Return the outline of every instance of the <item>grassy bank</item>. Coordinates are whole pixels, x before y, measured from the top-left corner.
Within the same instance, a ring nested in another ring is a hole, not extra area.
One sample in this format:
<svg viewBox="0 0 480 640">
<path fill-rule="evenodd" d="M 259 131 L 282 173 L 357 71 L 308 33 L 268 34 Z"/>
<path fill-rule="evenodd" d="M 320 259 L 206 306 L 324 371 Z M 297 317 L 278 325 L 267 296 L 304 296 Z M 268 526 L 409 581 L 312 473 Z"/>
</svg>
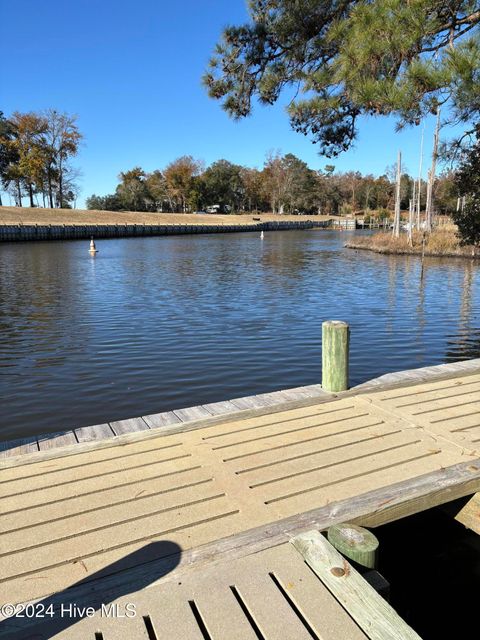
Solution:
<svg viewBox="0 0 480 640">
<path fill-rule="evenodd" d="M 390 232 L 383 232 L 367 237 L 360 237 L 346 243 L 346 247 L 354 249 L 367 250 L 382 254 L 399 254 L 422 255 L 423 234 L 419 232 L 413 233 L 413 246 L 409 245 L 406 232 L 398 238 L 394 238 Z M 462 246 L 454 228 L 439 229 L 425 236 L 424 256 L 451 257 L 480 258 L 480 251 L 472 246 Z"/>
<path fill-rule="evenodd" d="M 139 212 L 116 212 L 92 210 L 85 210 L 29 208 L 9 207 L 0 207 L 0 225 L 63 225 L 113 225 L 117 224 L 126 225 L 130 224 L 165 225 L 244 225 L 251 224 L 255 221 L 267 222 L 272 221 L 318 221 L 328 219 L 332 216 L 295 216 L 264 214 L 224 215 L 210 214 L 149 213 Z"/>
</svg>

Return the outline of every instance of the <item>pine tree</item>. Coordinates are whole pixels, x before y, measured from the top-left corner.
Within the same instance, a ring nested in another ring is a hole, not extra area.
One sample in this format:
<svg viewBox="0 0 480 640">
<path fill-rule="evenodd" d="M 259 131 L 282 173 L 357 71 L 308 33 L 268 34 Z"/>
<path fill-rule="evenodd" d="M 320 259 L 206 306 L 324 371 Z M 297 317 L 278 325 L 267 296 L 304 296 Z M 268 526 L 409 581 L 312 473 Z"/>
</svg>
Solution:
<svg viewBox="0 0 480 640">
<path fill-rule="evenodd" d="M 293 99 L 288 108 L 293 129 L 312 137 L 320 146 L 321 154 L 335 155 L 349 148 L 355 138 L 359 115 L 396 115 L 400 126 L 418 124 L 426 114 L 435 113 L 438 106 L 447 103 L 451 121 L 470 121 L 478 117 L 480 109 L 480 44 L 478 38 L 480 8 L 477 0 L 369 0 L 249 0 L 251 21 L 246 25 L 225 28 L 203 80 L 211 97 L 221 100 L 226 112 L 237 119 L 249 115 L 255 98 L 264 104 L 274 104 L 286 88 L 294 88 L 296 96 L 308 96 Z"/>
</svg>

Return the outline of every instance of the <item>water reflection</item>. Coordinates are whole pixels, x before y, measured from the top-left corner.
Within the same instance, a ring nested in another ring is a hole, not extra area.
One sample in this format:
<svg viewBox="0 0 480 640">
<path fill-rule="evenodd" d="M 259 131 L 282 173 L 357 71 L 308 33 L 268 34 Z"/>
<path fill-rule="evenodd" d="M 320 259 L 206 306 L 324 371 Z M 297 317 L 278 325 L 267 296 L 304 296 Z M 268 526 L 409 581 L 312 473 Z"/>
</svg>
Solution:
<svg viewBox="0 0 480 640">
<path fill-rule="evenodd" d="M 480 356 L 479 264 L 471 261 L 426 259 L 422 278 L 419 258 L 408 256 L 383 256 L 343 249 L 348 233 L 318 231 L 268 233 L 262 243 L 256 234 L 244 234 L 108 240 L 99 243 L 99 254 L 91 259 L 86 242 L 0 244 L 0 390 L 2 405 L 0 438 L 52 431 L 320 381 L 321 323 L 324 319 L 344 319 L 352 324 L 351 377 L 354 384 L 389 371 Z"/>
</svg>

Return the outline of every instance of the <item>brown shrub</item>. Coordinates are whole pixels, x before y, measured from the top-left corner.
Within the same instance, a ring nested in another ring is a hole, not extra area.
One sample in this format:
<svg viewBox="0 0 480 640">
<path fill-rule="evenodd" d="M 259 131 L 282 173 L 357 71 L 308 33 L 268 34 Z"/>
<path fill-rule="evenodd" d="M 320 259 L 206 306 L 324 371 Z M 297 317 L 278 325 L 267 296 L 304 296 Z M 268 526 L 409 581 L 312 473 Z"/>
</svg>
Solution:
<svg viewBox="0 0 480 640">
<path fill-rule="evenodd" d="M 434 230 L 431 234 L 427 234 L 417 231 L 412 234 L 413 246 L 409 245 L 407 234 L 403 232 L 398 239 L 393 237 L 391 232 L 381 232 L 369 237 L 357 238 L 345 245 L 351 248 L 371 250 L 378 253 L 393 254 L 421 254 L 423 238 L 425 237 L 425 255 L 430 256 L 453 256 L 480 257 L 480 252 L 471 246 L 461 246 L 455 228 L 449 227 L 444 227 Z"/>
</svg>

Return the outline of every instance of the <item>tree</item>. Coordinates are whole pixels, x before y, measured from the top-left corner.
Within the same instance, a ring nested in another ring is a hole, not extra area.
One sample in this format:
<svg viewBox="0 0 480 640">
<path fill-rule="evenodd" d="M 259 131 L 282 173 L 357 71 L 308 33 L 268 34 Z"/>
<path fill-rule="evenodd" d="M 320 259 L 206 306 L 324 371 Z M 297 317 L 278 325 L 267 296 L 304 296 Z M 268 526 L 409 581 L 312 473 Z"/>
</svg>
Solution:
<svg viewBox="0 0 480 640">
<path fill-rule="evenodd" d="M 146 175 L 145 184 L 147 195 L 146 197 L 149 204 L 149 209 L 156 211 L 163 211 L 164 204 L 168 197 L 167 190 L 167 185 L 165 177 L 160 170 L 156 170 Z"/>
<path fill-rule="evenodd" d="M 268 154 L 263 173 L 265 193 L 269 200 L 272 211 L 275 215 L 277 213 L 283 214 L 287 196 L 288 189 L 290 185 L 289 177 L 286 172 L 286 168 L 282 160 L 281 153 L 277 152 Z"/>
<path fill-rule="evenodd" d="M 18 157 L 18 161 L 16 165 L 16 170 L 17 180 L 22 182 L 27 190 L 31 207 L 35 206 L 33 197 L 35 186 L 41 190 L 43 170 L 45 163 L 45 155 L 44 136 L 47 129 L 47 122 L 44 116 L 32 112 L 24 113 L 15 112 L 11 119 L 15 131 L 12 143 L 15 147 Z"/>
<path fill-rule="evenodd" d="M 263 183 L 263 172 L 262 172 L 255 168 L 241 167 L 241 173 L 242 181 L 244 186 L 245 194 L 245 205 L 249 211 L 256 210 L 265 210 L 269 207 L 265 197 L 265 191 Z"/>
<path fill-rule="evenodd" d="M 277 153 L 268 155 L 264 170 L 264 185 L 270 201 L 273 212 L 284 213 L 286 209 L 290 213 L 296 213 L 310 211 L 318 208 L 318 201 L 316 197 L 316 175 L 304 162 L 292 154 L 281 155 Z"/>
<path fill-rule="evenodd" d="M 22 198 L 25 193 L 29 196 L 30 206 L 35 206 L 34 194 L 42 193 L 44 207 L 46 195 L 51 206 L 66 207 L 77 198 L 79 171 L 70 165 L 69 159 L 77 153 L 82 136 L 78 129 L 75 116 L 57 113 L 54 109 L 42 113 L 32 112 L 24 113 L 14 112 L 9 119 L 0 115 L 0 175 L 3 187 L 13 193 L 18 206 L 22 206 Z"/>
<path fill-rule="evenodd" d="M 118 211 L 122 210 L 122 203 L 120 199 L 117 194 L 112 194 L 104 196 L 98 196 L 94 194 L 86 199 L 86 205 L 87 209 L 92 210 Z"/>
<path fill-rule="evenodd" d="M 213 163 L 203 174 L 203 180 L 205 188 L 205 195 L 209 204 L 219 204 L 223 209 L 226 205 L 233 211 L 240 211 L 245 200 L 245 188 L 242 177 L 242 167 L 223 159 Z"/>
<path fill-rule="evenodd" d="M 168 197 L 171 203 L 171 207 L 176 211 L 186 212 L 190 196 L 195 184 L 194 178 L 200 174 L 202 168 L 202 164 L 191 156 L 182 156 L 171 163 L 167 166 L 164 172 L 166 183 Z"/>
<path fill-rule="evenodd" d="M 480 45 L 478 41 L 479 7 L 475 0 L 369 0 L 249 0 L 251 23 L 225 28 L 203 80 L 210 96 L 221 101 L 226 112 L 236 119 L 250 115 L 254 98 L 265 104 L 275 104 L 284 89 L 293 87 L 297 95 L 308 95 L 303 99 L 294 98 L 288 109 L 293 128 L 313 138 L 324 154 L 333 156 L 349 148 L 356 137 L 359 115 L 396 115 L 400 126 L 419 123 L 424 115 L 436 112 L 439 104 L 449 103 L 450 121 L 468 122 L 478 116 L 480 109 Z"/>
<path fill-rule="evenodd" d="M 455 183 L 455 175 L 453 171 L 445 172 L 438 177 L 435 185 L 434 198 L 438 212 L 444 215 L 449 215 L 455 213 L 458 199 L 458 189 Z"/>
<path fill-rule="evenodd" d="M 61 208 L 68 202 L 65 196 L 65 175 L 69 168 L 69 160 L 78 153 L 80 143 L 83 137 L 76 123 L 76 116 L 65 113 L 60 113 L 53 109 L 45 111 L 46 128 L 44 136 L 45 144 L 45 153 L 47 158 L 46 167 L 46 177 L 50 207 L 57 206 Z"/>
<path fill-rule="evenodd" d="M 463 243 L 476 246 L 480 246 L 480 124 L 476 124 L 476 143 L 469 149 L 465 151 L 456 173 L 455 180 L 459 194 L 464 200 L 464 205 L 460 207 L 454 212 L 452 217 L 457 225 Z"/>
<path fill-rule="evenodd" d="M 17 203 L 21 207 L 23 190 L 26 189 L 29 197 L 31 207 L 35 206 L 33 197 L 36 187 L 42 183 L 42 171 L 45 161 L 43 139 L 46 128 L 45 118 L 38 114 L 32 112 L 26 113 L 15 112 L 9 120 L 4 122 L 2 126 L 4 133 L 2 138 L 3 158 L 3 183 L 5 187 L 13 186 Z"/>
<path fill-rule="evenodd" d="M 146 173 L 139 167 L 134 167 L 133 169 L 120 173 L 118 177 L 120 182 L 116 189 L 116 194 L 124 209 L 135 211 L 146 211 L 149 197 L 146 181 Z"/>
<path fill-rule="evenodd" d="M 15 134 L 15 127 L 13 123 L 4 116 L 3 112 L 0 111 L 0 180 L 3 188 L 7 189 L 10 184 L 12 172 L 12 167 L 18 164 L 19 158 L 18 150 L 16 148 L 14 144 Z M 2 205 L 1 194 L 0 196 L 0 206 Z"/>
</svg>

